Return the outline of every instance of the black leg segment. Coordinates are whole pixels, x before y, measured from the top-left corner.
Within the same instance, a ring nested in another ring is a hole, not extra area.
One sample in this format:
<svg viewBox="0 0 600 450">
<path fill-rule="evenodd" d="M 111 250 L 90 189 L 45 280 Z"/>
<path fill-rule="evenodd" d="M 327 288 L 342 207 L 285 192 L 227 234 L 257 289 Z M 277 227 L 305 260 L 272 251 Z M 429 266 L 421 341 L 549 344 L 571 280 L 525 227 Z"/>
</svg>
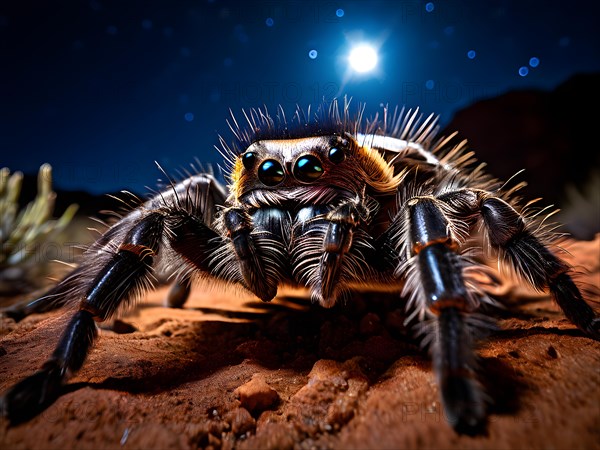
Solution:
<svg viewBox="0 0 600 450">
<path fill-rule="evenodd" d="M 409 213 L 411 254 L 416 257 L 416 262 L 420 276 L 421 288 L 424 295 L 425 306 L 435 313 L 444 308 L 451 307 L 466 311 L 473 310 L 462 275 L 463 263 L 456 251 L 458 245 L 452 233 L 452 225 L 444 213 L 438 201 L 431 198 L 420 198 L 409 201 Z"/>
<path fill-rule="evenodd" d="M 126 236 L 124 241 L 96 276 L 91 284 L 92 288 L 88 290 L 81 303 L 80 308 L 89 311 L 98 320 L 103 321 L 113 315 L 122 302 L 130 299 L 150 283 L 148 277 L 152 270 L 152 262 L 159 249 L 160 240 L 163 233 L 164 223 L 162 214 L 156 212 L 148 215 L 132 227 Z"/>
<path fill-rule="evenodd" d="M 587 304 L 570 276 L 571 269 L 567 264 L 557 257 L 530 232 L 525 226 L 522 217 L 512 207 L 502 200 L 497 198 L 489 198 L 482 201 L 481 208 L 481 214 L 487 229 L 490 242 L 502 251 L 505 256 L 522 276 L 528 280 L 534 287 L 541 290 L 547 287 L 567 317 L 584 332 L 595 339 L 600 341 L 600 320 L 596 315 L 593 309 Z"/>
<path fill-rule="evenodd" d="M 72 318 L 62 335 L 57 347 L 50 358 L 37 373 L 21 381 L 4 394 L 2 401 L 2 410 L 12 422 L 16 423 L 30 418 L 37 414 L 56 399 L 60 394 L 64 380 L 72 373 L 76 372 L 84 362 L 88 352 L 92 345 L 97 333 L 95 322 L 89 311 L 79 310 Z"/>
<path fill-rule="evenodd" d="M 458 432 L 466 434 L 477 434 L 483 431 L 485 424 L 485 404 L 481 387 L 476 379 L 475 362 L 473 347 L 473 332 L 462 312 L 455 308 L 450 307 L 441 310 L 438 317 L 434 348 L 434 365 L 441 391 L 445 414 L 448 421 Z"/>
<path fill-rule="evenodd" d="M 161 213 L 155 212 L 147 215 L 132 226 L 126 234 L 125 239 L 114 253 L 108 257 L 104 256 L 104 266 L 99 269 L 89 289 L 85 292 L 79 306 L 80 310 L 73 315 L 52 355 L 37 373 L 23 380 L 8 391 L 2 400 L 4 412 L 14 421 L 23 420 L 38 412 L 58 397 L 62 385 L 67 378 L 81 367 L 96 336 L 96 328 L 95 321 L 102 321 L 113 315 L 123 300 L 130 299 L 147 281 L 154 255 L 158 253 L 160 240 L 163 232 L 163 221 Z"/>
<path fill-rule="evenodd" d="M 468 318 L 475 308 L 463 278 L 463 268 L 465 263 L 457 252 L 458 244 L 453 234 L 453 225 L 445 214 L 442 204 L 436 198 L 413 198 L 408 204 L 409 233 L 412 257 L 411 261 L 418 276 L 413 287 L 420 293 L 419 308 L 435 316 L 431 331 L 434 335 L 432 341 L 431 351 L 446 416 L 451 425 L 460 433 L 477 434 L 482 430 L 485 424 L 485 404 L 482 389 L 476 379 L 474 346 L 473 337 L 477 331 Z"/>
</svg>

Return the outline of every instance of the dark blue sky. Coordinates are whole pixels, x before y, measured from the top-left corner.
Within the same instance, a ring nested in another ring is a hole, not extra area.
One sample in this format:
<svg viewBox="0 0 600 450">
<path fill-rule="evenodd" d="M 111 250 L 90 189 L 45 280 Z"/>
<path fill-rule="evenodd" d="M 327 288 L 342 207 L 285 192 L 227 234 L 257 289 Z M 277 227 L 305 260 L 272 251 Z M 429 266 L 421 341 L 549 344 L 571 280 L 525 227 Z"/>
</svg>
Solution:
<svg viewBox="0 0 600 450">
<path fill-rule="evenodd" d="M 126 189 L 142 192 L 160 177 L 155 160 L 172 172 L 194 161 L 217 163 L 221 160 L 214 147 L 219 133 L 229 137 L 226 121 L 229 108 L 239 115 L 241 108 L 266 105 L 273 111 L 279 102 L 289 109 L 345 94 L 367 104 L 367 112 L 375 112 L 381 103 L 405 105 L 441 114 L 442 125 L 449 121 L 455 111 L 479 99 L 502 94 L 508 90 L 529 88 L 552 89 L 576 73 L 600 71 L 600 38 L 598 30 L 598 7 L 591 1 L 408 1 L 398 0 L 281 2 L 277 1 L 238 2 L 224 1 L 40 1 L 18 0 L 0 5 L 1 77 L 0 166 L 32 173 L 45 161 L 54 165 L 56 187 L 66 189 L 84 189 L 97 193 Z M 376 74 L 348 77 L 347 58 L 350 47 L 361 40 L 379 46 L 380 60 Z M 316 58 L 309 57 L 310 50 L 317 50 Z"/>
</svg>

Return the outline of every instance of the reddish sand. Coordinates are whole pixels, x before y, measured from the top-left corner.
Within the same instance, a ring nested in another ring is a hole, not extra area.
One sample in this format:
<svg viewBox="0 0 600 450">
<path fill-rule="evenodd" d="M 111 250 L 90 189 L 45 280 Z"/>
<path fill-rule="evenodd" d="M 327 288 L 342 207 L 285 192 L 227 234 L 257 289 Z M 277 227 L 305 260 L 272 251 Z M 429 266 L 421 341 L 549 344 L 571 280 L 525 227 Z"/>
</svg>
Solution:
<svg viewBox="0 0 600 450">
<path fill-rule="evenodd" d="M 184 310 L 161 307 L 166 287 L 150 294 L 146 302 L 102 332 L 83 369 L 71 379 L 62 396 L 39 415 L 26 423 L 10 426 L 6 419 L 0 419 L 0 448 L 5 449 L 75 449 L 308 448 L 390 448 L 498 449 L 507 448 L 600 449 L 600 343 L 584 336 L 563 315 L 548 297 L 506 282 L 493 290 L 511 306 L 511 314 L 502 314 L 501 330 L 480 344 L 482 378 L 492 401 L 486 436 L 458 436 L 445 422 L 430 361 L 403 327 L 402 305 L 376 295 L 365 295 L 333 310 L 324 310 L 295 299 L 292 291 L 270 304 L 222 291 L 195 289 Z M 30 316 L 18 324 L 2 318 L 0 348 L 0 391 L 37 369 L 52 351 L 65 320 L 64 312 Z M 570 262 L 583 272 L 580 278 L 597 303 L 600 286 L 600 234 L 591 242 L 566 241 Z"/>
</svg>

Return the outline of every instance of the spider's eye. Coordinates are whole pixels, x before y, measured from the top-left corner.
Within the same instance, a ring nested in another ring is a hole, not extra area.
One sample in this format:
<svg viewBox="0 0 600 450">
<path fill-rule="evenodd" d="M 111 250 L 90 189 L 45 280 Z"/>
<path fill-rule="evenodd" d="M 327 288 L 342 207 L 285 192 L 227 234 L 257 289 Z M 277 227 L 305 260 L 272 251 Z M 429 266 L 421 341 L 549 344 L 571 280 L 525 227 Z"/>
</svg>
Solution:
<svg viewBox="0 0 600 450">
<path fill-rule="evenodd" d="M 331 162 L 335 163 L 333 164 L 338 164 L 344 161 L 345 157 L 345 153 L 342 147 L 332 147 L 329 151 L 328 155 Z"/>
<path fill-rule="evenodd" d="M 310 182 L 314 181 L 320 177 L 323 173 L 323 168 L 321 163 L 319 159 L 312 155 L 306 155 L 299 158 L 296 162 L 293 169 L 293 173 L 294 177 L 300 181 L 305 182 Z"/>
<path fill-rule="evenodd" d="M 258 168 L 258 177 L 261 182 L 267 186 L 274 186 L 282 182 L 285 176 L 283 168 L 280 163 L 274 160 L 269 159 L 264 161 Z"/>
<path fill-rule="evenodd" d="M 247 170 L 251 170 L 254 166 L 256 162 L 256 154 L 253 152 L 247 152 L 242 155 L 242 160 L 243 164 L 246 169 Z"/>
</svg>

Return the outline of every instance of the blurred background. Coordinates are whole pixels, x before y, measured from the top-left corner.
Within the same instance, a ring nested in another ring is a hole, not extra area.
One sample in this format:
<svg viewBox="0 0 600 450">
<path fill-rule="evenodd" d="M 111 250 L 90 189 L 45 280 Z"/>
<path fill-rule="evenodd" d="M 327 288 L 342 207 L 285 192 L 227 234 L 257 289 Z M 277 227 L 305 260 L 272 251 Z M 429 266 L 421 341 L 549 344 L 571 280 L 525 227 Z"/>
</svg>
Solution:
<svg viewBox="0 0 600 450">
<path fill-rule="evenodd" d="M 140 0 L 114 1 L 93 0 L 44 2 L 23 0 L 0 4 L 1 77 L 0 166 L 34 177 L 42 163 L 52 164 L 60 209 L 75 199 L 90 214 L 98 207 L 80 195 L 99 195 L 126 189 L 142 195 L 162 177 L 154 161 L 172 174 L 194 162 L 217 165 L 221 159 L 214 147 L 220 135 L 231 138 L 226 123 L 230 110 L 240 118 L 241 109 L 265 105 L 273 112 L 279 103 L 289 110 L 346 95 L 366 105 L 367 116 L 375 113 L 385 104 L 421 108 L 424 114 L 437 113 L 444 132 L 459 130 L 495 176 L 506 178 L 525 168 L 519 179 L 529 181 L 525 193 L 562 208 L 572 233 L 586 239 L 599 229 L 600 199 L 599 150 L 596 136 L 600 65 L 599 5 L 589 1 L 485 1 L 455 0 L 433 1 L 386 0 L 350 1 L 266 1 L 182 0 L 173 2 Z M 24 199 L 35 194 L 35 181 L 24 186 Z"/>
</svg>

